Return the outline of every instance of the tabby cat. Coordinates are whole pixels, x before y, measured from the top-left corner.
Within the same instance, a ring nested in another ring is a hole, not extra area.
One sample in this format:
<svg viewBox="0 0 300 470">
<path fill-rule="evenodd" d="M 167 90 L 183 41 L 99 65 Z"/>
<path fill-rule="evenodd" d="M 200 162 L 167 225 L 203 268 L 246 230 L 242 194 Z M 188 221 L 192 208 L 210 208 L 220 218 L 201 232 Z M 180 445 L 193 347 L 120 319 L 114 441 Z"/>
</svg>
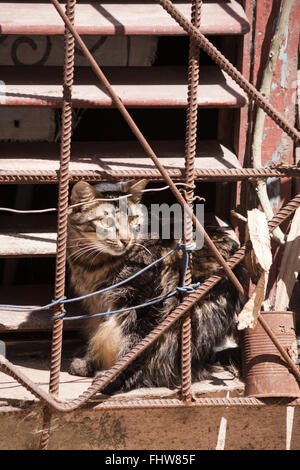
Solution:
<svg viewBox="0 0 300 470">
<path fill-rule="evenodd" d="M 117 283 L 127 278 L 164 255 L 178 244 L 178 240 L 170 239 L 149 239 L 138 240 L 133 234 L 142 216 L 128 216 L 127 236 L 121 240 L 118 225 L 119 218 L 117 197 L 126 193 L 132 195 L 127 199 L 128 209 L 133 204 L 139 203 L 146 180 L 118 184 L 122 191 L 113 191 L 99 192 L 99 187 L 94 187 L 85 182 L 78 182 L 73 188 L 71 198 L 73 206 L 70 210 L 68 224 L 68 260 L 73 288 L 78 295 L 84 295 Z M 85 376 L 92 376 L 110 368 L 170 313 L 180 302 L 180 295 L 176 295 L 154 305 L 121 313 L 86 319 L 86 328 L 88 340 L 84 357 L 76 357 L 72 360 L 69 372 L 74 375 Z M 198 381 L 206 377 L 214 357 L 214 352 L 235 329 L 236 317 L 242 307 L 242 301 L 234 285 L 225 277 L 191 309 L 192 339 L 192 381 Z M 172 254 L 145 272 L 124 285 L 83 300 L 86 315 L 116 310 L 141 304 L 171 292 L 181 283 L 184 266 L 182 250 L 175 250 Z M 178 321 L 124 371 L 106 388 L 107 392 L 124 391 L 141 387 L 162 386 L 174 388 L 180 385 L 180 349 L 180 321 Z M 192 270 L 193 282 L 201 282 L 220 269 L 218 264 L 208 248 L 204 246 L 202 249 L 194 251 Z M 237 242 L 223 230 L 218 228 L 209 234 L 225 260 L 234 253 L 238 246 Z M 112 239 L 98 235 L 108 230 L 114 225 L 116 237 Z M 111 205 L 115 210 L 110 213 L 110 209 L 103 210 L 101 198 L 111 199 Z M 241 267 L 236 267 L 235 274 L 241 279 Z"/>
</svg>

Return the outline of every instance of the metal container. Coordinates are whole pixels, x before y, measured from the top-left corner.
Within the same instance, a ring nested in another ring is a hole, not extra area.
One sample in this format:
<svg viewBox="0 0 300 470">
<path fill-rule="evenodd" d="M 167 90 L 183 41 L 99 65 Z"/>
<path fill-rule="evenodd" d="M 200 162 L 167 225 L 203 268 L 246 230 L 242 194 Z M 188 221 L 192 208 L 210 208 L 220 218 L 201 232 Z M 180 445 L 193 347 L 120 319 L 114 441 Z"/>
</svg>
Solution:
<svg viewBox="0 0 300 470">
<path fill-rule="evenodd" d="M 275 345 L 258 321 L 255 328 L 246 328 L 242 333 L 243 372 L 245 381 L 245 395 L 251 397 L 291 397 L 295 398 L 300 397 L 300 391 L 298 382 L 286 363 Z M 297 344 L 294 325 L 294 312 L 286 311 L 280 312 L 260 312 L 265 321 L 271 329 L 282 346 L 295 362 L 297 358 Z"/>
</svg>

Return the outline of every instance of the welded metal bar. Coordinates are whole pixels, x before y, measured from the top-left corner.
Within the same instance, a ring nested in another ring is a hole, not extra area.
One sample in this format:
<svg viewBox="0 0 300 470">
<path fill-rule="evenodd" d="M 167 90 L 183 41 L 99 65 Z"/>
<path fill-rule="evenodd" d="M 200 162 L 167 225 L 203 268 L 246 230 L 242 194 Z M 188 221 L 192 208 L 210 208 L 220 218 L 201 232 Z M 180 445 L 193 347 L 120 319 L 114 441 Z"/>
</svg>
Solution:
<svg viewBox="0 0 300 470">
<path fill-rule="evenodd" d="M 244 294 L 244 288 L 226 263 L 226 262 L 212 241 L 199 221 L 193 213 L 191 209 L 187 204 L 165 169 L 159 160 L 151 147 L 130 115 L 120 99 L 112 87 L 101 69 L 95 60 L 68 18 L 64 13 L 58 1 L 59 0 L 51 0 L 56 9 L 77 42 L 82 51 L 83 54 L 87 59 L 96 75 L 105 87 L 115 105 L 120 112 L 145 151 L 155 164 L 174 195 L 184 210 L 187 216 L 191 217 L 195 226 L 198 231 L 204 238 L 204 240 L 216 259 L 223 268 L 240 293 Z"/>
<path fill-rule="evenodd" d="M 267 406 L 300 406 L 300 399 L 291 399 L 281 398 L 283 399 L 275 398 L 277 399 L 269 398 L 260 400 L 256 398 L 248 397 L 204 397 L 202 398 L 195 398 L 192 402 L 186 403 L 181 400 L 175 398 L 163 399 L 135 399 L 130 402 L 105 401 L 95 405 L 95 410 L 99 410 L 103 409 L 108 410 L 137 409 L 142 409 L 147 408 L 151 409 L 164 408 L 184 408 L 188 407 L 195 408 L 200 407 L 233 406 L 237 407 L 244 406 L 254 406 L 258 407 Z"/>
<path fill-rule="evenodd" d="M 269 168 L 263 168 L 259 169 L 247 168 L 233 169 L 195 169 L 194 173 L 196 181 L 226 181 L 230 182 L 258 178 L 270 178 L 268 177 L 278 178 L 293 177 L 300 178 L 300 168 L 279 168 L 275 169 Z M 164 179 L 158 169 L 146 169 L 114 170 L 70 170 L 69 175 L 69 182 L 74 183 L 84 178 L 90 182 L 94 182 L 130 178 L 134 179 L 145 178 L 155 181 L 160 181 Z M 13 170 L 9 172 L 0 169 L 0 184 L 57 184 L 59 180 L 59 172 L 54 170 Z M 179 169 L 169 169 L 167 171 L 170 177 L 177 180 L 184 178 L 184 171 Z"/>
<path fill-rule="evenodd" d="M 92 390 L 90 390 L 88 394 L 84 394 L 83 400 L 86 401 L 92 392 L 92 394 L 94 394 L 98 391 L 96 390 L 95 392 L 95 385 L 97 385 L 97 389 L 99 390 L 99 383 L 97 383 L 97 380 L 96 380 L 93 387 L 92 386 Z M 5 359 L 3 362 L 2 360 L 1 369 L 3 369 L 8 373 L 10 368 L 8 366 L 6 363 Z M 192 303 L 188 302 L 190 303 L 185 307 L 187 311 L 198 299 L 197 297 L 195 301 L 194 297 Z M 58 403 L 58 401 L 54 399 L 56 398 L 50 395 L 51 399 L 50 400 L 51 402 Z M 149 346 L 150 342 L 148 340 L 148 342 L 142 346 L 145 348 Z M 184 300 L 183 305 L 188 298 L 189 297 L 193 297 L 193 294 L 191 294 Z M 183 314 L 181 310 L 178 315 L 178 317 L 182 316 L 184 313 Z M 68 405 L 67 410 L 63 408 L 63 411 L 70 411 L 69 407 Z M 171 322 L 172 321 L 173 322 L 177 320 L 177 318 L 172 318 Z M 112 372 L 118 374 L 121 369 L 117 371 L 114 371 Z M 46 401 L 46 403 L 48 398 L 49 401 L 49 394 L 46 394 L 47 397 Z M 164 327 L 167 328 L 171 325 L 169 324 Z M 110 381 L 112 377 L 108 377 L 109 382 Z M 236 263 L 240 261 L 240 259 L 239 258 L 236 262 Z M 102 383 L 101 386 L 103 387 L 105 384 Z M 154 340 L 149 340 L 151 341 L 153 341 L 157 338 L 152 339 Z M 40 390 L 37 394 L 38 395 L 40 394 Z M 162 333 L 160 332 L 159 332 L 158 336 Z M 81 402 L 79 400 L 79 407 Z M 33 392 L 35 392 L 34 388 L 33 387 Z M 134 359 L 130 358 L 130 361 Z M 42 397 L 45 394 L 41 394 Z M 206 285 L 206 290 L 208 290 L 207 287 Z M 202 292 L 201 296 L 204 295 Z M 123 363 L 122 366 L 123 367 L 124 367 Z M 77 403 L 78 405 L 78 401 L 77 399 Z M 127 365 L 126 363 L 125 367 Z M 242 256 L 243 258 L 243 253 Z M 233 268 L 233 263 L 232 266 Z M 199 296 L 199 291 L 198 294 Z M 173 313 L 176 311 L 172 312 Z M 21 381 L 20 377 L 19 378 Z M 26 379 L 25 382 L 26 384 Z"/>
<path fill-rule="evenodd" d="M 188 100 L 186 122 L 185 161 L 185 182 L 189 187 L 193 188 L 194 184 L 194 167 L 196 152 L 197 128 L 198 100 L 199 70 L 199 47 L 192 38 L 190 38 L 189 45 L 188 87 Z M 191 401 L 191 385 L 192 381 L 191 372 L 191 315 L 190 310 L 183 319 L 181 329 L 181 392 L 183 401 Z M 202 0 L 192 0 L 191 15 L 191 22 L 196 28 L 200 28 L 201 18 Z M 190 218 L 184 221 L 183 241 L 186 245 L 190 245 L 193 241 L 193 223 Z M 189 260 L 189 264 L 187 268 L 184 283 L 186 285 L 192 284 L 192 251 L 188 253 Z M 185 192 L 186 203 L 193 209 L 194 189 L 188 189 Z"/>
<path fill-rule="evenodd" d="M 156 0 L 172 17 L 197 43 L 212 59 L 224 71 L 253 99 L 258 106 L 262 108 L 272 120 L 298 144 L 300 141 L 300 132 L 285 119 L 264 97 L 227 59 L 210 41 L 185 18 L 173 4 L 170 0 Z"/>
<path fill-rule="evenodd" d="M 61 299 L 64 295 L 65 289 L 66 257 L 67 233 L 68 200 L 69 186 L 69 166 L 71 151 L 72 121 L 72 89 L 74 74 L 74 64 L 75 42 L 73 37 L 67 27 L 65 27 L 64 56 L 63 93 L 62 124 L 60 155 L 59 186 L 58 191 L 58 211 L 57 234 L 56 277 L 55 275 L 55 300 Z M 52 343 L 49 392 L 57 395 L 59 391 L 59 382 L 61 362 L 62 341 L 63 329 L 63 319 L 58 319 L 54 321 L 52 337 Z M 71 24 L 74 24 L 76 0 L 68 0 L 66 6 L 66 16 Z M 59 304 L 54 311 L 54 316 L 64 313 L 64 304 Z"/>
<path fill-rule="evenodd" d="M 69 166 L 71 151 L 72 119 L 72 88 L 74 72 L 74 64 L 75 42 L 73 37 L 65 27 L 64 42 L 64 63 L 63 86 L 62 127 L 61 138 L 58 201 L 57 242 L 55 284 L 55 291 L 54 296 L 55 300 L 63 298 L 65 290 L 65 278 L 67 227 L 68 201 L 69 175 Z M 63 321 L 59 319 L 53 322 L 51 353 L 49 388 L 49 392 L 58 396 L 59 390 L 59 383 L 61 363 L 63 328 Z M 40 450 L 46 450 L 49 443 L 52 413 L 49 407 L 45 406 L 43 412 L 43 426 L 40 441 Z M 66 14 L 74 24 L 76 0 L 67 0 L 66 7 Z M 54 316 L 59 315 L 64 311 L 63 305 L 58 305 L 54 311 Z"/>
<path fill-rule="evenodd" d="M 61 412 L 70 412 L 85 404 L 91 398 L 97 393 L 104 389 L 107 384 L 111 381 L 153 343 L 162 334 L 173 324 L 187 312 L 195 303 L 221 280 L 225 274 L 224 272 L 220 274 L 211 276 L 199 287 L 193 292 L 187 295 L 181 304 L 159 325 L 153 330 L 130 351 L 123 357 L 109 370 L 101 377 L 97 377 L 88 389 L 75 399 L 64 402 L 60 401 L 53 395 L 46 392 L 34 383 L 4 357 L 0 355 L 0 370 L 6 374 L 12 377 L 44 403 L 54 409 Z M 268 222 L 269 231 L 271 232 L 284 221 L 293 214 L 296 209 L 300 206 L 300 194 L 299 194 L 283 207 L 272 220 Z M 244 258 L 246 250 L 245 244 L 227 261 L 232 269 Z"/>
<path fill-rule="evenodd" d="M 39 450 L 47 450 L 49 442 L 51 425 L 52 411 L 47 405 L 43 409 L 43 420 L 42 429 L 39 446 Z"/>
</svg>

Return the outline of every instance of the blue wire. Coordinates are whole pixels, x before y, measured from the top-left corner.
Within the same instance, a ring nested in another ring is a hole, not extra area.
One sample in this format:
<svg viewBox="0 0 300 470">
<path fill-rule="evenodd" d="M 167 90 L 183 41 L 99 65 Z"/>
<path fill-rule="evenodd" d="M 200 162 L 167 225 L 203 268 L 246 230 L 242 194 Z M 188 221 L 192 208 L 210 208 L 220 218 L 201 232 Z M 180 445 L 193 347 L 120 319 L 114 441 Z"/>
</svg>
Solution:
<svg viewBox="0 0 300 470">
<path fill-rule="evenodd" d="M 93 314 L 87 315 L 75 316 L 69 317 L 65 317 L 65 311 L 64 313 L 57 316 L 51 318 L 54 320 L 61 318 L 64 318 L 64 320 L 73 320 L 82 319 L 101 316 L 114 314 L 141 308 L 151 305 L 153 305 L 159 302 L 176 294 L 177 290 L 175 290 L 163 297 L 158 298 L 143 304 L 140 304 L 136 306 L 128 307 L 117 310 L 112 311 Z"/>
<path fill-rule="evenodd" d="M 167 257 L 175 251 L 178 251 L 181 247 L 181 240 L 179 240 L 177 246 L 171 250 L 165 255 L 151 263 L 147 266 L 128 278 L 118 283 L 99 290 L 92 293 L 88 294 L 78 297 L 70 299 L 64 298 L 56 300 L 52 300 L 52 302 L 44 306 L 37 306 L 33 308 L 29 306 L 11 305 L 5 305 L 0 304 L 0 310 L 8 310 L 8 309 L 32 311 L 45 310 L 49 309 L 56 305 L 63 303 L 69 303 L 82 300 L 107 291 L 120 286 L 126 283 L 135 278 L 155 265 Z M 185 245 L 182 245 L 184 248 L 185 250 Z"/>
<path fill-rule="evenodd" d="M 191 284 L 187 286 L 181 285 L 183 286 L 177 286 L 175 290 L 157 299 L 141 304 L 135 306 L 129 307 L 107 312 L 103 312 L 94 314 L 77 316 L 65 317 L 66 312 L 63 313 L 57 316 L 52 317 L 53 321 L 54 320 L 62 318 L 67 321 L 74 320 L 103 316 L 121 313 L 128 311 L 135 310 L 156 304 L 164 300 L 173 296 L 178 292 L 183 292 L 192 291 L 202 284 L 199 282 L 195 284 Z M 186 257 L 185 258 L 185 265 L 184 274 L 182 278 L 184 280 L 188 266 L 189 258 L 188 254 L 188 250 L 185 245 L 181 244 L 179 247 L 184 249 Z M 176 249 L 178 249 L 178 245 L 177 247 L 170 252 L 161 259 L 165 258 L 167 256 Z M 114 288 L 117 284 L 113 286 Z M 130 278 L 126 279 L 129 280 Z"/>
<path fill-rule="evenodd" d="M 153 300 L 146 303 L 140 304 L 136 306 L 128 307 L 112 311 L 86 315 L 66 317 L 65 318 L 66 312 L 63 313 L 57 316 L 53 316 L 51 320 L 54 320 L 62 318 L 67 321 L 74 320 L 83 319 L 102 316 L 115 314 L 124 312 L 134 310 L 156 304 L 175 295 L 179 291 L 181 292 L 192 291 L 199 287 L 201 284 L 199 281 L 198 283 L 189 285 L 189 286 L 176 287 L 176 289 L 162 297 Z"/>
<path fill-rule="evenodd" d="M 0 305 L 0 310 L 10 309 L 34 311 L 39 310 L 46 310 L 58 304 L 79 301 L 107 291 L 120 286 L 135 278 L 155 265 L 167 257 L 175 251 L 183 248 L 185 252 L 185 264 L 184 273 L 182 278 L 184 282 L 188 266 L 189 259 L 188 250 L 192 249 L 181 243 L 181 239 L 175 248 L 171 249 L 167 254 L 151 263 L 147 266 L 128 278 L 115 284 L 86 295 L 70 299 L 65 298 L 54 300 L 51 303 L 44 306 L 32 308 L 28 306 L 6 305 Z M 178 292 L 184 292 L 191 291 L 200 286 L 200 282 L 186 286 L 177 286 L 175 290 L 159 298 L 136 306 L 123 308 L 118 310 L 87 315 L 65 317 L 66 311 L 59 315 L 53 316 L 51 320 L 55 320 L 63 318 L 65 320 L 72 320 L 83 319 L 108 315 L 134 310 L 156 304 L 164 300 L 173 296 Z"/>
<path fill-rule="evenodd" d="M 181 247 L 181 241 L 179 241 L 176 247 L 169 251 L 167 254 L 151 263 L 147 266 L 139 271 L 128 278 L 115 284 L 86 295 L 85 295 L 75 298 L 65 300 L 61 303 L 68 303 L 85 299 L 99 294 L 120 286 L 132 280 L 158 263 L 167 257 L 175 251 L 179 250 Z"/>
</svg>

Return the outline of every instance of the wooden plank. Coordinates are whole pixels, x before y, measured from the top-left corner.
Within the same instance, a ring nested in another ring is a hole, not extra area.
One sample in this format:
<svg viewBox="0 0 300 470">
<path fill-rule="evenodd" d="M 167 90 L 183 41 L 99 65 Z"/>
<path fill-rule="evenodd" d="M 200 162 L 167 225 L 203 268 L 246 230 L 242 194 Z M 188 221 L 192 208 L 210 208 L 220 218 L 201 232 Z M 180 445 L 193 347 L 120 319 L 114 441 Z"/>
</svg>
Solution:
<svg viewBox="0 0 300 470">
<path fill-rule="evenodd" d="M 176 67 L 103 67 L 103 70 L 115 91 L 127 107 L 187 107 L 187 67 Z M 11 66 L 2 66 L 1 71 L 1 79 L 6 85 L 1 89 L 0 106 L 41 106 L 60 107 L 62 103 L 62 71 L 61 67 Z M 198 97 L 198 107 L 241 107 L 247 105 L 247 99 L 244 93 L 236 83 L 224 72 L 214 66 L 202 66 Z M 89 67 L 78 67 L 75 71 L 75 81 L 72 94 L 72 102 L 74 107 L 90 108 L 99 107 L 113 107 L 112 100 Z"/>
<path fill-rule="evenodd" d="M 146 157 L 143 150 L 137 141 L 115 141 L 113 142 L 73 142 L 70 166 L 70 171 L 77 170 L 95 170 L 99 171 L 141 169 L 156 169 L 151 159 Z M 16 170 L 39 171 L 59 170 L 59 144 L 47 143 L 26 143 L 3 143 L 0 147 L 0 161 L 1 173 L 12 172 Z M 216 141 L 199 141 L 197 151 L 195 165 L 195 169 L 214 169 L 241 168 L 236 156 L 225 146 Z M 184 141 L 151 141 L 151 146 L 167 169 L 177 169 L 184 170 Z"/>
<path fill-rule="evenodd" d="M 0 333 L 9 333 L 29 331 L 48 331 L 52 329 L 52 317 L 53 313 L 50 311 L 22 311 L 15 308 L 11 307 L 6 310 L 0 310 Z M 53 298 L 54 286 L 45 284 L 46 285 L 28 285 L 6 286 L 0 287 L 0 304 L 26 306 L 41 306 L 49 304 Z M 209 227 L 225 227 L 229 235 L 234 237 L 234 233 L 226 224 L 213 213 L 205 212 L 205 225 L 209 230 Z M 67 315 L 81 315 L 87 312 L 81 302 L 65 304 Z M 71 330 L 81 329 L 84 325 L 84 320 L 69 320 L 64 323 L 64 328 Z M 33 218 L 30 221 L 30 216 L 25 216 L 31 226 L 35 231 L 37 226 L 37 220 Z M 67 282 L 66 293 L 67 298 L 73 298 L 75 295 Z M 49 216 L 42 215 L 41 217 L 50 219 Z M 40 226 L 44 222 L 39 220 Z M 18 223 L 14 225 L 18 228 Z"/>
<path fill-rule="evenodd" d="M 52 329 L 53 322 L 52 320 L 53 312 L 49 311 L 21 311 L 17 309 L 11 308 L 4 311 L 0 311 L 0 332 L 31 331 L 48 331 Z M 51 285 L 20 285 L 18 286 L 5 286 L 0 288 L 0 304 L 15 305 L 45 305 L 52 302 L 54 287 Z M 71 330 L 77 329 L 83 326 L 81 319 L 73 321 L 65 321 L 64 328 Z M 81 314 L 82 310 L 78 302 L 66 306 L 66 311 L 75 314 Z"/>
<path fill-rule="evenodd" d="M 157 4 L 153 1 L 137 1 L 133 0 L 129 4 L 116 1 L 77 3 L 75 19 L 75 25 L 79 34 L 92 35 L 180 35 L 186 34 L 181 27 Z M 64 34 L 64 23 L 54 8 L 50 3 L 35 2 L 2 2 L 0 6 L 0 18 L 1 34 L 51 35 Z M 204 3 L 201 24 L 201 31 L 205 34 L 243 34 L 249 32 L 249 24 L 243 9 L 238 2 L 231 0 L 224 2 L 214 2 Z M 191 2 L 174 2 L 181 13 L 190 19 L 191 11 Z"/>
<path fill-rule="evenodd" d="M 8 216 L 4 211 L 0 218 L 0 257 L 30 257 L 55 256 L 56 250 L 55 216 L 45 214 L 33 215 L 18 215 Z M 85 171 L 94 170 L 106 173 L 110 171 L 120 171 L 120 176 L 124 170 L 154 170 L 155 166 L 152 161 L 144 156 L 142 148 L 136 141 L 128 142 L 73 142 L 70 171 L 77 170 Z M 59 167 L 59 144 L 47 143 L 30 143 L 3 143 L 0 148 L 0 159 L 1 173 L 12 173 L 18 170 L 47 172 L 52 170 L 57 171 Z M 195 164 L 195 169 L 215 169 L 240 168 L 240 164 L 234 154 L 223 145 L 215 141 L 199 141 Z M 155 141 L 150 144 L 167 170 L 179 169 L 184 172 L 184 141 Z"/>
<path fill-rule="evenodd" d="M 243 394 L 244 384 L 223 368 L 219 367 L 208 379 L 191 384 L 194 398 L 215 397 L 226 397 L 230 392 L 230 397 L 238 397 Z M 110 404 L 117 406 L 121 402 L 130 406 L 130 401 L 139 400 L 142 402 L 148 399 L 157 399 L 158 403 L 160 398 L 176 399 L 180 399 L 180 391 L 177 389 L 169 389 L 165 387 L 146 387 L 123 393 L 116 394 L 108 398 Z M 70 363 L 70 357 L 63 358 L 60 376 L 60 400 L 67 400 L 74 399 L 85 392 L 92 382 L 93 378 L 69 375 L 68 370 Z M 37 401 L 35 397 L 11 377 L 0 372 L 0 411 L 4 411 L 9 408 L 6 404 L 6 400 L 17 402 L 19 406 L 28 404 L 28 402 Z M 49 362 L 48 358 L 42 357 L 34 357 L 32 358 L 19 358 L 15 361 L 20 371 L 47 392 L 49 387 Z M 107 402 L 108 395 L 97 394 L 97 398 L 93 398 L 94 405 L 97 400 L 100 408 L 102 401 Z M 79 417 L 82 412 L 82 408 L 78 408 L 76 416 Z M 13 363 L 15 358 L 11 358 Z"/>
<path fill-rule="evenodd" d="M 0 215 L 0 257 L 10 258 L 11 257 L 34 257 L 55 256 L 56 252 L 56 247 L 55 218 L 48 214 L 28 215 L 14 215 L 12 216 Z"/>
</svg>

